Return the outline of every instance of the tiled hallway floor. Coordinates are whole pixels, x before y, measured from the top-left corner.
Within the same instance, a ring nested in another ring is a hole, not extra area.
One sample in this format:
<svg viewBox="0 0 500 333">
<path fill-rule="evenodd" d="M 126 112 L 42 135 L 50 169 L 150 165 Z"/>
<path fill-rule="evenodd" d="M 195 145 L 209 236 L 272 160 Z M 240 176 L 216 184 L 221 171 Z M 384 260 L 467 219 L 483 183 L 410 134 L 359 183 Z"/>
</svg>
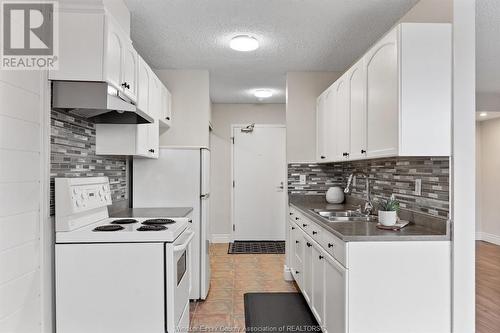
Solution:
<svg viewBox="0 0 500 333">
<path fill-rule="evenodd" d="M 208 297 L 205 301 L 191 303 L 191 326 L 193 331 L 216 332 L 231 332 L 242 331 L 245 327 L 243 295 L 248 292 L 294 292 L 299 291 L 294 283 L 285 281 L 283 277 L 283 267 L 285 260 L 285 254 L 261 254 L 255 255 L 237 254 L 227 255 L 228 244 L 212 244 L 210 251 L 212 274 L 210 290 Z"/>
</svg>

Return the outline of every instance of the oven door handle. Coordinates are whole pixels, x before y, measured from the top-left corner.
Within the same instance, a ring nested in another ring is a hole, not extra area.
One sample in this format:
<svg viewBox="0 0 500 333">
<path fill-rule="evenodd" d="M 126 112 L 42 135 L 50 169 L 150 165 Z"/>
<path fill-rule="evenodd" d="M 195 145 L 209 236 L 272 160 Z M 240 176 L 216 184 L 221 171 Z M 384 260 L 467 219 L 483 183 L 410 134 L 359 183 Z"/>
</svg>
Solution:
<svg viewBox="0 0 500 333">
<path fill-rule="evenodd" d="M 194 232 L 189 230 L 188 232 L 187 230 L 182 237 L 186 237 L 184 235 L 187 235 L 187 238 L 182 244 L 176 245 L 174 241 L 174 244 L 173 251 L 176 252 L 184 250 L 189 244 L 193 238 L 195 234 Z"/>
</svg>

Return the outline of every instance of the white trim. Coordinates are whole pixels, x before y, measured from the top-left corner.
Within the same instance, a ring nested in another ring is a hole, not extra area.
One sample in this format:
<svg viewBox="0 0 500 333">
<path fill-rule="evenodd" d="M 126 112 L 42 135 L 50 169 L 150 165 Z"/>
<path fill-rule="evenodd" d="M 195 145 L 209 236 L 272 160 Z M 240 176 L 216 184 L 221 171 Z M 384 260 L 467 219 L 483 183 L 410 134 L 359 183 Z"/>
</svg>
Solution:
<svg viewBox="0 0 500 333">
<path fill-rule="evenodd" d="M 234 227 L 235 223 L 234 214 L 234 187 L 232 186 L 234 179 L 234 141 L 230 142 L 231 148 L 231 152 L 230 156 L 231 162 L 231 170 L 230 193 L 231 200 L 230 211 L 230 231 L 231 229 L 230 237 L 230 241 L 233 242 L 234 240 Z M 267 128 L 286 128 L 286 124 L 255 124 L 254 127 Z M 284 189 L 285 193 L 288 193 L 288 188 L 287 184 L 288 176 L 288 163 L 285 155 L 285 167 L 283 171 L 285 181 L 284 185 Z M 243 128 L 248 126 L 250 124 L 231 124 L 231 129 L 230 136 L 231 140 L 234 140 L 234 130 L 238 128 Z M 287 226 L 287 216 L 285 213 L 285 223 L 284 221 L 285 229 Z M 288 194 L 287 197 L 286 203 L 288 206 Z M 286 132 L 285 134 L 285 147 L 286 145 Z M 287 212 L 287 207 L 285 207 L 285 208 Z M 286 229 L 285 232 L 286 235 Z"/>
<path fill-rule="evenodd" d="M 452 247 L 452 332 L 457 333 L 475 332 L 475 203 L 475 91 L 475 16 L 476 0 L 453 0 L 453 102 L 452 125 L 452 155 L 450 172 L 451 194 L 451 217 L 453 222 Z"/>
<path fill-rule="evenodd" d="M 42 332 L 54 332 L 54 326 L 53 320 L 54 314 L 53 285 L 54 287 L 53 264 L 54 249 L 53 242 L 53 231 L 54 219 L 50 217 L 50 151 L 51 153 L 50 142 L 51 124 L 50 120 L 51 114 L 51 81 L 48 80 L 48 73 L 44 71 L 41 75 L 41 88 L 40 95 L 41 105 L 40 128 L 41 135 L 40 156 L 40 173 L 41 177 L 40 182 L 40 243 L 41 291 L 41 316 Z"/>
<path fill-rule="evenodd" d="M 289 267 L 286 265 L 284 265 L 283 276 L 284 280 L 287 281 L 294 281 L 293 275 L 292 275 L 290 267 Z"/>
<path fill-rule="evenodd" d="M 480 240 L 483 241 L 497 245 L 500 245 L 500 235 L 490 234 L 492 233 L 480 232 L 476 232 L 476 240 Z"/>
<path fill-rule="evenodd" d="M 214 243 L 230 243 L 231 241 L 231 234 L 212 234 L 211 237 L 211 242 Z"/>
</svg>

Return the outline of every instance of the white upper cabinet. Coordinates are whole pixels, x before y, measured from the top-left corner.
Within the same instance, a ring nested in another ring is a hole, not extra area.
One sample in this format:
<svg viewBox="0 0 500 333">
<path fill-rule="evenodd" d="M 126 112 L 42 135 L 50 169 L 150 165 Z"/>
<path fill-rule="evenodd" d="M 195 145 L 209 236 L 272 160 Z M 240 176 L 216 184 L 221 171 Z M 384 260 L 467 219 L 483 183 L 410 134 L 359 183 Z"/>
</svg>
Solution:
<svg viewBox="0 0 500 333">
<path fill-rule="evenodd" d="M 168 89 L 164 86 L 162 86 L 161 93 L 161 113 L 159 117 L 160 123 L 160 127 L 164 127 L 168 128 L 171 126 L 172 122 L 172 98 L 171 94 Z"/>
<path fill-rule="evenodd" d="M 137 100 L 137 91 L 138 81 L 137 77 L 138 69 L 138 55 L 131 43 L 126 43 L 123 53 L 122 78 L 121 87 L 122 85 L 124 94 L 132 100 Z"/>
<path fill-rule="evenodd" d="M 337 149 L 333 157 L 318 158 L 319 162 L 343 161 L 347 157 L 351 160 L 370 158 L 400 156 L 449 156 L 451 149 L 451 76 L 452 59 L 451 38 L 451 25 L 443 23 L 403 23 L 394 28 L 373 46 L 368 52 L 328 89 L 336 87 L 334 117 L 317 129 L 318 141 L 318 148 L 327 145 L 336 145 Z M 325 128 L 335 128 L 336 134 L 333 144 L 330 138 L 325 138 Z M 321 143 L 320 136 L 324 138 L 325 143 Z"/>
<path fill-rule="evenodd" d="M 322 161 L 326 161 L 327 157 L 326 136 L 327 113 L 326 102 L 326 96 L 329 92 L 327 91 L 319 96 L 317 100 L 316 113 L 316 150 L 317 160 Z"/>
<path fill-rule="evenodd" d="M 348 72 L 338 79 L 335 92 L 335 103 L 336 107 L 334 111 L 336 120 L 334 130 L 336 134 L 335 139 L 337 148 L 334 157 L 335 161 L 346 159 L 349 157 L 350 147 L 350 128 L 349 124 L 350 116 L 349 83 Z"/>
<path fill-rule="evenodd" d="M 399 122 L 398 101 L 398 29 L 394 29 L 383 38 L 365 55 L 367 79 L 366 81 L 367 93 L 367 156 L 372 157 L 397 155 L 398 151 L 398 126 Z"/>
<path fill-rule="evenodd" d="M 363 58 L 348 71 L 349 96 L 350 106 L 350 120 L 349 124 L 350 128 L 350 144 L 349 159 L 354 160 L 366 157 L 366 132 L 367 126 L 365 98 L 366 92 L 366 77 Z"/>
<path fill-rule="evenodd" d="M 105 32 L 106 40 L 104 53 L 103 55 L 105 59 L 105 78 L 107 82 L 113 86 L 118 89 L 121 87 L 121 77 L 122 61 L 124 50 L 124 44 L 125 42 L 118 28 L 115 28 L 110 19 L 106 19 L 106 27 Z"/>
<path fill-rule="evenodd" d="M 322 139 L 324 142 L 326 157 L 325 162 L 330 162 L 334 160 L 337 155 L 338 147 L 338 143 L 336 139 L 336 130 L 335 125 L 337 122 L 337 114 L 336 110 L 337 106 L 336 97 L 337 99 L 336 92 L 337 86 L 338 85 L 334 84 L 326 91 L 325 96 L 325 102 L 324 106 L 325 110 L 325 118 L 324 129 Z"/>
<path fill-rule="evenodd" d="M 145 113 L 149 114 L 149 90 L 151 71 L 149 67 L 146 62 L 141 58 L 143 57 L 138 56 L 138 78 L 137 83 L 138 81 L 137 90 L 137 108 Z"/>
</svg>

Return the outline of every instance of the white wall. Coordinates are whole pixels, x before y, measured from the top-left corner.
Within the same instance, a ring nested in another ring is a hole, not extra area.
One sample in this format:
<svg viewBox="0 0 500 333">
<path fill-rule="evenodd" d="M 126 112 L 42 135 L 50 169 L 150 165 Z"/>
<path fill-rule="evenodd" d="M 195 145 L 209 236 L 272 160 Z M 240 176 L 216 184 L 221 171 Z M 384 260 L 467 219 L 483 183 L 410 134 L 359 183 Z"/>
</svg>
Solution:
<svg viewBox="0 0 500 333">
<path fill-rule="evenodd" d="M 210 134 L 211 146 L 211 200 L 210 217 L 212 240 L 218 242 L 224 242 L 228 241 L 231 233 L 231 200 L 230 196 L 231 190 L 231 129 L 231 124 L 245 124 L 249 123 L 264 124 L 285 124 L 285 104 L 212 104 L 212 118 L 213 130 Z"/>
<path fill-rule="evenodd" d="M 453 23 L 453 0 L 421 0 L 413 6 L 398 22 L 399 23 L 403 22 L 414 23 Z"/>
<path fill-rule="evenodd" d="M 46 250 L 50 251 L 52 243 L 46 248 L 46 226 L 44 217 L 47 213 L 48 192 L 45 192 L 48 179 L 47 143 L 49 134 L 45 125 L 46 115 L 43 111 L 45 104 L 48 100 L 46 88 L 43 84 L 43 73 L 36 71 L 0 71 L 0 332 L 38 332 L 51 330 L 51 317 L 46 321 L 43 314 L 50 314 L 51 304 L 51 262 L 47 261 Z"/>
<path fill-rule="evenodd" d="M 478 122 L 476 126 L 477 134 L 477 151 L 476 168 L 477 178 L 476 216 L 478 220 L 476 222 L 478 237 L 480 239 L 495 243 L 500 245 L 500 206 L 497 201 L 500 196 L 500 154 L 496 153 L 500 150 L 500 118 Z"/>
<path fill-rule="evenodd" d="M 287 162 L 304 162 L 315 161 L 316 157 L 316 98 L 342 74 L 339 72 L 288 72 L 286 80 L 286 115 L 287 137 Z"/>
<path fill-rule="evenodd" d="M 205 70 L 155 70 L 156 74 L 169 90 L 172 95 L 172 127 L 160 135 L 160 146 L 198 146 L 209 147 L 209 126 L 210 110 L 211 106 L 209 92 L 209 72 Z"/>
</svg>

